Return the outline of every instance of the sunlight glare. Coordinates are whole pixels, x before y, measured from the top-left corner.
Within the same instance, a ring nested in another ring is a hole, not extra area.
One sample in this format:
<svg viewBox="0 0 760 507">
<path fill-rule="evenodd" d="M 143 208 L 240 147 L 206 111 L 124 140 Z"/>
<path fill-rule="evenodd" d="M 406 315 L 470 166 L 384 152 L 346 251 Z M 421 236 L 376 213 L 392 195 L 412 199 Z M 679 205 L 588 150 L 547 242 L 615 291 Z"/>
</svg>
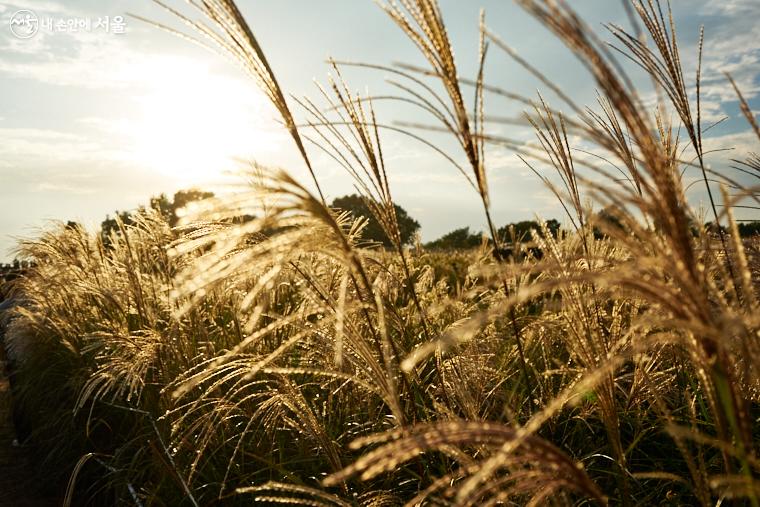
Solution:
<svg viewBox="0 0 760 507">
<path fill-rule="evenodd" d="M 255 159 L 277 149 L 281 135 L 280 128 L 274 121 L 265 98 L 254 86 L 243 80 L 223 75 L 215 75 L 198 63 L 185 59 L 172 58 L 160 60 L 143 65 L 146 78 L 146 92 L 138 96 L 138 120 L 133 124 L 134 155 L 141 165 L 171 177 L 181 185 L 194 185 L 218 181 L 223 174 L 238 167 L 237 159 Z"/>
</svg>

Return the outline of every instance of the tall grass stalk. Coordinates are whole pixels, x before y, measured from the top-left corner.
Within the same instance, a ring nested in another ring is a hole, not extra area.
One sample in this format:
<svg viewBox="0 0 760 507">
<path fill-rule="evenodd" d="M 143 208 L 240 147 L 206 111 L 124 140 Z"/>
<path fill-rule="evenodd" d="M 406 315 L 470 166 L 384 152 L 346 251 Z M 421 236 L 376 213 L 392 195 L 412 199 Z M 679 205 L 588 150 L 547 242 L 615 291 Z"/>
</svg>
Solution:
<svg viewBox="0 0 760 507">
<path fill-rule="evenodd" d="M 330 61 L 332 76 L 310 97 L 288 99 L 252 29 L 232 0 L 203 0 L 184 10 L 160 3 L 201 37 L 161 27 L 219 50 L 241 65 L 273 104 L 311 176 L 307 185 L 283 170 L 254 165 L 249 185 L 237 192 L 198 203 L 174 230 L 160 213 L 142 209 L 106 237 L 61 223 L 20 244 L 19 254 L 34 264 L 11 288 L 20 305 L 7 316 L 7 347 L 16 361 L 20 414 L 30 430 L 29 443 L 49 484 L 65 484 L 71 504 L 248 505 L 250 501 L 321 506 L 370 505 L 460 505 L 713 504 L 730 501 L 758 505 L 760 495 L 757 420 L 760 403 L 759 239 L 740 237 L 734 209 L 757 197 L 758 155 L 737 156 L 733 168 L 711 169 L 705 163 L 701 53 L 711 43 L 700 36 L 695 83 L 686 81 L 672 14 L 656 0 L 624 2 L 634 28 L 607 27 L 617 49 L 604 42 L 564 1 L 516 0 L 576 56 L 578 71 L 586 70 L 598 89 L 596 103 L 585 108 L 503 40 L 481 14 L 475 79 L 460 76 L 441 7 L 434 0 L 379 1 L 379 6 L 425 58 L 428 68 Z M 394 133 L 419 142 L 457 170 L 483 209 L 488 237 L 472 251 L 438 252 L 402 244 L 385 137 Z M 558 232 L 543 223 L 527 238 L 499 235 L 488 177 L 490 150 L 516 155 L 547 187 L 567 214 L 566 226 Z M 390 241 L 387 250 L 362 238 L 368 219 L 327 206 L 311 151 L 319 151 L 345 172 Z M 542 83 L 544 91 L 532 99 L 485 81 L 489 43 Z M 391 94 L 354 93 L 342 71 L 348 66 L 390 73 Z M 697 169 L 707 190 L 713 222 L 727 225 L 716 232 L 687 198 L 686 171 Z M 438 122 L 395 125 L 379 120 L 381 99 L 404 104 Z M 649 107 L 628 73 L 632 65 L 650 76 L 659 103 Z M 535 142 L 488 131 L 492 120 L 515 129 L 530 128 Z M 501 118 L 490 96 L 525 108 L 524 119 Z M 749 128 L 760 138 L 756 117 L 730 77 Z M 456 146 L 436 145 L 430 132 L 447 132 Z"/>
</svg>

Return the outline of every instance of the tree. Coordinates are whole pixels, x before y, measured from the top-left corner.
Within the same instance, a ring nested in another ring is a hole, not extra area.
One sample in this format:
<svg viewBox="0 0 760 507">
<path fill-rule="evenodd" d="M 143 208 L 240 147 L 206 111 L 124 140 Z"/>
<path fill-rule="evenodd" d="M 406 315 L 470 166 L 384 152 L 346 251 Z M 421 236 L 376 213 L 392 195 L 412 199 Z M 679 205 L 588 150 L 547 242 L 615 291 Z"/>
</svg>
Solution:
<svg viewBox="0 0 760 507">
<path fill-rule="evenodd" d="M 469 227 L 463 227 L 452 231 L 433 241 L 426 244 L 425 246 L 430 249 L 452 250 L 457 249 L 469 249 L 474 248 L 480 245 L 482 240 L 482 233 L 478 232 L 470 233 Z"/>
<path fill-rule="evenodd" d="M 461 249 L 469 249 L 474 248 L 480 245 L 482 241 L 482 232 L 476 232 L 470 233 L 469 227 L 463 227 L 452 231 L 433 241 L 426 244 L 426 247 L 430 249 L 442 249 L 446 250 Z M 511 244 L 512 240 L 512 231 L 514 231 L 514 239 L 524 242 L 530 240 L 530 231 L 535 230 L 539 235 L 543 234 L 540 224 L 536 221 L 530 220 L 511 223 L 507 224 L 497 230 L 497 235 L 503 241 Z M 552 236 L 556 238 L 560 227 L 560 222 L 555 219 L 550 219 L 545 222 L 547 228 Z M 487 239 L 490 246 L 492 244 L 491 239 Z"/>
<path fill-rule="evenodd" d="M 204 191 L 196 189 L 191 189 L 187 190 L 181 190 L 175 193 L 170 209 L 171 210 L 171 214 L 169 222 L 172 227 L 178 223 L 179 219 L 177 212 L 178 210 L 183 208 L 189 203 L 208 199 L 214 197 L 214 193 L 212 192 Z"/>
<path fill-rule="evenodd" d="M 163 215 L 171 227 L 176 226 L 179 222 L 179 217 L 177 212 L 192 202 L 199 201 L 214 197 L 214 193 L 195 189 L 188 189 L 176 192 L 171 200 L 163 193 L 150 199 L 150 208 L 158 212 Z"/>
<path fill-rule="evenodd" d="M 162 193 L 158 196 L 151 197 L 149 203 L 149 207 L 155 211 L 161 214 L 168 223 L 173 226 L 176 220 L 175 214 L 174 203 L 168 199 L 167 194 Z"/>
<path fill-rule="evenodd" d="M 619 218 L 619 213 L 612 207 L 607 206 L 599 211 L 594 218 L 594 222 L 598 225 L 593 226 L 593 234 L 596 239 L 600 239 L 606 236 L 603 229 L 623 231 L 625 227 Z"/>
<path fill-rule="evenodd" d="M 738 223 L 738 230 L 741 237 L 749 237 L 754 236 L 760 234 L 760 221 L 752 221 L 748 222 Z"/>
<path fill-rule="evenodd" d="M 109 246 L 111 234 L 119 231 L 118 222 L 119 218 L 123 224 L 128 225 L 132 223 L 132 218 L 130 212 L 125 211 L 121 212 L 115 211 L 116 216 L 112 219 L 108 214 L 105 219 L 105 220 L 101 222 L 101 232 L 100 232 L 102 240 L 105 246 Z"/>
<path fill-rule="evenodd" d="M 173 227 L 177 225 L 179 221 L 177 211 L 192 202 L 214 197 L 213 192 L 204 191 L 196 189 L 190 189 L 177 191 L 171 200 L 163 193 L 157 196 L 151 197 L 149 201 L 149 207 L 162 215 L 169 225 Z M 117 218 L 121 220 L 125 225 L 129 225 L 133 223 L 132 212 L 125 211 L 121 211 L 115 211 L 116 217 L 112 218 L 108 214 L 105 220 L 101 224 L 101 236 L 106 247 L 111 243 L 109 238 L 112 232 L 118 231 L 118 225 Z M 145 210 L 144 206 L 139 206 L 138 212 Z"/>
<path fill-rule="evenodd" d="M 532 220 L 526 220 L 507 224 L 497 230 L 498 237 L 508 242 L 512 242 L 511 230 L 514 230 L 515 239 L 521 241 L 527 241 L 531 239 L 531 231 L 534 230 L 540 235 L 544 234 L 538 221 Z M 557 237 L 558 232 L 560 228 L 560 224 L 558 220 L 554 219 L 550 219 L 545 221 L 547 228 L 553 237 Z"/>
<path fill-rule="evenodd" d="M 390 247 L 391 243 L 387 236 L 367 205 L 363 197 L 356 194 L 352 194 L 337 198 L 333 200 L 331 207 L 351 212 L 354 217 L 364 217 L 369 221 L 363 232 L 363 238 L 381 243 L 386 247 Z M 420 227 L 419 223 L 407 214 L 403 208 L 394 204 L 402 244 L 409 244 L 415 233 Z"/>
<path fill-rule="evenodd" d="M 551 233 L 552 237 L 556 238 L 557 237 L 561 227 L 561 225 L 559 221 L 555 219 L 550 219 L 545 221 L 546 226 L 550 233 Z"/>
</svg>

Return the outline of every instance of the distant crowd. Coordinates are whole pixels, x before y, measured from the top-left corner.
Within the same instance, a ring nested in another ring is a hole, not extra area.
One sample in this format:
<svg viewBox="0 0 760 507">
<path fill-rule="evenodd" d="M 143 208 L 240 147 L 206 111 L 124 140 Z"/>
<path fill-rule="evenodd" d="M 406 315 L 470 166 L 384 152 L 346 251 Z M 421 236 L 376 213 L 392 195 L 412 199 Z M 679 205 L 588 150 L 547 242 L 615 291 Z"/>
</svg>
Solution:
<svg viewBox="0 0 760 507">
<path fill-rule="evenodd" d="M 4 281 L 8 281 L 16 277 L 20 273 L 25 270 L 31 267 L 31 262 L 27 261 L 19 260 L 15 260 L 11 263 L 6 264 L 0 263 L 0 278 Z"/>
<path fill-rule="evenodd" d="M 27 261 L 14 260 L 13 263 L 7 264 L 0 263 L 0 304 L 5 299 L 6 295 L 5 284 L 16 278 L 25 270 L 31 267 L 31 263 Z"/>
</svg>

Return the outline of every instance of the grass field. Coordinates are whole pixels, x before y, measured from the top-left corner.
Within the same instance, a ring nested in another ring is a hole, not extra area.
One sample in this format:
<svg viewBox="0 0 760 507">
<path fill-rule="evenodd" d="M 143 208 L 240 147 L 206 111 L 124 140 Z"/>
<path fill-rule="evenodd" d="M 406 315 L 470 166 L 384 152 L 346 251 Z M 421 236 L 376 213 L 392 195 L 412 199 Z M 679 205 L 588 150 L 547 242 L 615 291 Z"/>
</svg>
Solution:
<svg viewBox="0 0 760 507">
<path fill-rule="evenodd" d="M 66 497 L 71 504 L 135 505 L 298 504 L 318 506 L 368 505 L 760 505 L 760 371 L 759 238 L 740 239 L 732 208 L 738 202 L 758 205 L 758 157 L 743 153 L 737 163 L 753 180 L 705 166 L 699 94 L 683 74 L 673 21 L 659 2 L 630 1 L 632 15 L 647 39 L 615 30 L 610 38 L 650 75 L 661 93 L 661 108 L 646 105 L 607 46 L 596 39 L 563 1 L 517 1 L 574 52 L 599 89 L 599 102 L 586 110 L 546 79 L 547 89 L 560 94 L 561 108 L 540 99 L 523 98 L 538 143 L 509 146 L 548 184 L 566 212 L 565 227 L 556 237 L 543 227 L 524 244 L 498 235 L 492 220 L 487 171 L 483 73 L 466 85 L 459 76 L 442 14 L 434 0 L 378 2 L 429 62 L 428 70 L 397 69 L 411 99 L 430 109 L 461 150 L 455 160 L 483 206 L 488 236 L 478 250 L 438 252 L 402 245 L 371 98 L 354 96 L 336 64 L 324 107 L 302 102 L 307 121 L 301 127 L 257 40 L 231 0 L 213 0 L 200 5 L 206 20 L 192 26 L 250 73 L 275 106 L 313 178 L 302 183 L 283 171 L 259 166 L 246 191 L 200 202 L 174 230 L 160 214 L 146 209 L 105 238 L 69 223 L 20 244 L 20 256 L 34 264 L 10 289 L 19 305 L 9 317 L 5 344 L 17 360 L 18 402 L 39 467 L 41 487 L 67 484 Z M 311 161 L 312 140 L 334 156 L 362 193 L 393 247 L 373 248 L 360 240 L 366 220 L 326 206 Z M 685 197 L 682 172 L 687 165 L 712 181 L 706 215 L 695 210 Z M 487 47 L 504 45 L 483 26 L 480 69 Z M 596 158 L 581 157 L 571 144 L 575 138 L 592 147 Z M 760 137 L 755 115 L 740 101 L 749 126 Z M 725 228 L 698 226 L 718 220 Z"/>
</svg>

